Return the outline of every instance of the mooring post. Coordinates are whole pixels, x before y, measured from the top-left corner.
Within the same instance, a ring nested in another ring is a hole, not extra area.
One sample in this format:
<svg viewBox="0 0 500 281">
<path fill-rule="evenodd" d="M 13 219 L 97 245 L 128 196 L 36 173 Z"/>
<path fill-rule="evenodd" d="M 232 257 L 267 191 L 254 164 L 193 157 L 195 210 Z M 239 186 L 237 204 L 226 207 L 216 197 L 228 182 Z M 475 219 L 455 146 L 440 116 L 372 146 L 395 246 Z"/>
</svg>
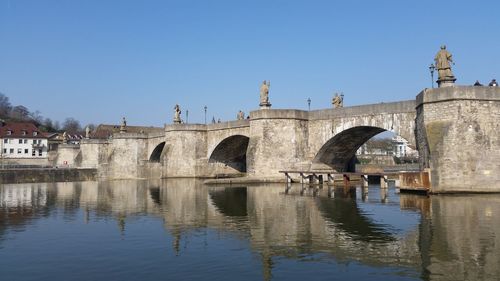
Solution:
<svg viewBox="0 0 500 281">
<path fill-rule="evenodd" d="M 362 188 L 362 201 L 365 202 L 368 200 L 368 188 Z"/>
<path fill-rule="evenodd" d="M 288 194 L 288 192 L 290 189 L 293 181 L 292 180 L 291 176 L 287 173 L 285 171 L 286 183 L 286 188 L 285 193 Z"/>
<path fill-rule="evenodd" d="M 328 173 L 327 175 L 328 179 L 328 184 L 334 185 L 334 180 L 335 182 L 334 176 L 332 174 Z"/>
<path fill-rule="evenodd" d="M 386 189 L 381 189 L 380 192 L 381 199 L 381 203 L 387 203 L 388 201 L 388 190 Z"/>
<path fill-rule="evenodd" d="M 350 185 L 350 180 L 349 175 L 345 174 L 343 174 L 343 178 L 344 188 L 348 188 Z"/>
<path fill-rule="evenodd" d="M 315 181 L 315 177 L 314 174 L 308 176 L 309 185 L 313 185 Z"/>
<path fill-rule="evenodd" d="M 382 175 L 380 178 L 380 187 L 383 188 L 388 188 L 388 179 L 387 175 Z"/>
<path fill-rule="evenodd" d="M 361 176 L 362 184 L 363 188 L 368 188 L 369 183 L 368 180 L 368 175 L 363 175 Z"/>
</svg>

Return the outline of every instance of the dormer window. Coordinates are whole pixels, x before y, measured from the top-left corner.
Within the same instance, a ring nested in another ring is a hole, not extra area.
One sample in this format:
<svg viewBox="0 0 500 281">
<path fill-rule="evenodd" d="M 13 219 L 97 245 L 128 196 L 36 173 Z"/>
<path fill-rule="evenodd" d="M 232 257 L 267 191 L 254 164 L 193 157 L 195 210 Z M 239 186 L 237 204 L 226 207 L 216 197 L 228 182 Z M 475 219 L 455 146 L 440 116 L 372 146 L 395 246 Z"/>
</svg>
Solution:
<svg viewBox="0 0 500 281">
<path fill-rule="evenodd" d="M 23 130 L 22 133 L 22 134 L 24 137 L 27 133 L 27 131 Z"/>
<path fill-rule="evenodd" d="M 33 136 L 37 136 L 38 134 L 38 132 L 34 131 L 33 134 Z"/>
<path fill-rule="evenodd" d="M 12 133 L 12 130 L 7 130 L 6 134 L 9 135 L 13 134 Z"/>
</svg>

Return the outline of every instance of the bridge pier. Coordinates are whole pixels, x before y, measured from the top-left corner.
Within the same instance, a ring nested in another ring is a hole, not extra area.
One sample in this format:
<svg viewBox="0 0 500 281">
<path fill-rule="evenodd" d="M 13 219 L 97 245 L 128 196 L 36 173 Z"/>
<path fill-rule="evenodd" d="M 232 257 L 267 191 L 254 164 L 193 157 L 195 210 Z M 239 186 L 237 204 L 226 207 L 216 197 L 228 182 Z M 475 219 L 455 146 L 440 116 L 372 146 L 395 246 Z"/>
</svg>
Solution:
<svg viewBox="0 0 500 281">
<path fill-rule="evenodd" d="M 381 189 L 385 189 L 388 188 L 388 176 L 386 175 L 381 175 L 380 178 L 380 185 Z"/>
<path fill-rule="evenodd" d="M 362 183 L 362 187 L 367 188 L 368 188 L 369 184 L 369 182 L 368 175 L 362 175 L 361 177 Z"/>
<path fill-rule="evenodd" d="M 299 168 L 301 163 L 306 163 L 308 137 L 309 137 L 307 128 L 308 116 L 306 111 L 296 110 L 272 110 L 271 109 L 252 111 L 250 114 L 250 139 L 247 152 L 247 171 L 249 175 L 257 177 L 271 178 L 279 178 L 279 170 L 293 170 Z"/>
<path fill-rule="evenodd" d="M 167 149 L 166 153 L 166 158 L 164 170 L 164 176 L 169 177 L 206 177 L 207 175 L 208 164 L 207 151 L 207 132 L 206 125 L 196 124 L 174 124 L 165 126 L 165 140 L 166 144 L 164 149 Z"/>
<path fill-rule="evenodd" d="M 452 192 L 500 192 L 500 130 L 500 87 L 460 87 L 450 87 L 424 90 L 417 97 L 416 139 L 420 157 L 421 168 L 430 168 L 431 192 L 435 193 Z"/>
</svg>

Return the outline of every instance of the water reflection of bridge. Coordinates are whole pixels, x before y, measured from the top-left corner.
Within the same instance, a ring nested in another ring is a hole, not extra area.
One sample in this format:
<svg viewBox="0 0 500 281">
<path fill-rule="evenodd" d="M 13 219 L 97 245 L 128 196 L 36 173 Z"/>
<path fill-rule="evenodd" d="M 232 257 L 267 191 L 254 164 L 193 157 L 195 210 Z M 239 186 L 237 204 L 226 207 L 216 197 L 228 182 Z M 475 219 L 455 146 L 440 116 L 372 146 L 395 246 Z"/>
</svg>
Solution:
<svg viewBox="0 0 500 281">
<path fill-rule="evenodd" d="M 230 233 L 249 241 L 253 250 L 261 255 L 265 274 L 270 274 L 273 257 L 299 258 L 305 254 L 322 253 L 333 257 L 340 262 L 356 261 L 371 266 L 402 266 L 419 270 L 423 266 L 424 275 L 430 279 L 449 278 L 462 279 L 467 274 L 479 280 L 486 276 L 482 268 L 498 275 L 498 252 L 500 233 L 498 225 L 492 221 L 500 210 L 498 197 L 480 197 L 481 204 L 472 203 L 469 197 L 423 197 L 401 196 L 401 201 L 381 204 L 379 198 L 371 198 L 380 202 L 374 205 L 387 209 L 396 208 L 398 212 L 390 212 L 391 216 L 405 215 L 398 209 L 411 209 L 421 211 L 420 227 L 415 226 L 403 231 L 382 222 L 366 213 L 355 194 L 335 193 L 332 199 L 320 193 L 316 197 L 285 195 L 283 186 L 261 186 L 232 188 L 216 187 L 206 188 L 194 179 L 161 181 L 130 181 L 8 185 L 0 189 L 0 234 L 11 227 L 22 228 L 22 221 L 48 215 L 51 209 L 58 208 L 70 214 L 80 208 L 99 217 L 115 217 L 119 228 L 126 229 L 128 218 L 146 213 L 163 218 L 165 228 L 176 238 L 173 246 L 178 252 L 180 240 L 193 230 L 208 228 Z M 4 212 L 15 207 L 18 212 Z M 457 215 L 456 210 L 467 210 Z"/>
</svg>

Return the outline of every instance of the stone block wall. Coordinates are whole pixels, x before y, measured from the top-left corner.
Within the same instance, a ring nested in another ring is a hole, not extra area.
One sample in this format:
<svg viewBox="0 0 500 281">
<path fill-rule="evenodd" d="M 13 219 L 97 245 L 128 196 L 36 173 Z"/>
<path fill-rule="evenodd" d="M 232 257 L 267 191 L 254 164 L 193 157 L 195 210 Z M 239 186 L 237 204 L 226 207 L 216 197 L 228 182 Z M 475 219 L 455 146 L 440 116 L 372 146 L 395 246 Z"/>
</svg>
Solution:
<svg viewBox="0 0 500 281">
<path fill-rule="evenodd" d="M 80 144 L 80 149 L 82 154 L 82 158 L 81 167 L 90 168 L 98 168 L 102 164 L 107 164 L 109 160 L 108 157 L 109 140 L 91 139 L 83 139 Z"/>
<path fill-rule="evenodd" d="M 144 160 L 147 159 L 147 137 L 143 134 L 134 134 L 123 133 L 113 135 L 113 144 L 109 152 L 109 168 L 110 178 L 122 179 L 131 178 L 143 178 Z"/>
<path fill-rule="evenodd" d="M 431 183 L 433 192 L 473 192 L 500 191 L 500 87 L 447 87 L 446 88 L 430 89 L 425 90 L 417 96 L 417 137 L 418 147 L 421 157 L 421 167 L 431 169 Z"/>
<path fill-rule="evenodd" d="M 247 170 L 249 175 L 261 177 L 280 177 L 279 170 L 289 170 L 304 169 L 301 166 L 306 158 L 308 146 L 308 131 L 307 112 L 295 110 L 260 110 L 255 112 L 251 112 L 250 127 L 250 137 L 249 146 L 247 152 Z"/>
<path fill-rule="evenodd" d="M 58 153 L 56 161 L 56 166 L 63 167 L 80 167 L 81 165 L 82 159 L 81 155 L 80 146 L 79 145 L 67 144 L 62 144 L 58 146 Z"/>
<path fill-rule="evenodd" d="M 168 125 L 165 129 L 165 140 L 166 144 L 164 150 L 165 155 L 164 170 L 164 177 L 203 177 L 207 176 L 207 167 L 208 161 L 207 156 L 207 144 L 206 140 L 207 136 L 205 125 L 187 124 L 178 124 L 174 125 Z"/>
</svg>

